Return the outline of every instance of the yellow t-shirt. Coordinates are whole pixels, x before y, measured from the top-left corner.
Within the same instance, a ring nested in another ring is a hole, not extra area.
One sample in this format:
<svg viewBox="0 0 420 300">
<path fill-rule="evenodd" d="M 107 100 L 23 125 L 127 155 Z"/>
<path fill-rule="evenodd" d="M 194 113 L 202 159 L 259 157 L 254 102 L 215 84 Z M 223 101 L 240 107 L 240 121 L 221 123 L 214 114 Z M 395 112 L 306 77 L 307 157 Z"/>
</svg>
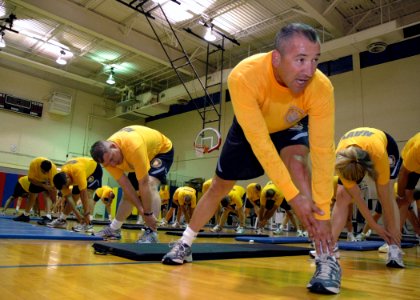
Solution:
<svg viewBox="0 0 420 300">
<path fill-rule="evenodd" d="M 419 132 L 407 141 L 401 152 L 401 156 L 403 160 L 403 166 L 408 170 L 411 172 L 420 173 L 420 132 Z"/>
<path fill-rule="evenodd" d="M 161 199 L 161 205 L 167 204 L 170 198 L 170 194 L 169 185 L 160 185 L 159 190 L 159 195 Z"/>
<path fill-rule="evenodd" d="M 172 149 L 172 143 L 168 138 L 158 131 L 144 126 L 134 125 L 125 127 L 111 136 L 108 140 L 116 143 L 123 153 L 123 162 L 115 167 L 109 166 L 105 168 L 116 180 L 120 179 L 124 172 L 135 172 L 137 180 L 145 176 L 150 169 L 150 163 L 157 154 L 166 153 Z"/>
<path fill-rule="evenodd" d="M 243 199 L 242 199 L 245 194 L 245 190 L 242 186 L 236 185 L 234 185 L 234 186 L 231 190 L 228 195 L 230 197 L 231 201 L 232 202 L 228 205 L 232 206 L 235 205 L 235 208 L 238 209 L 242 207 L 243 207 Z"/>
<path fill-rule="evenodd" d="M 62 166 L 61 171 L 64 172 L 72 178 L 72 186 L 78 186 L 79 190 L 81 191 L 87 188 L 87 178 L 93 174 L 97 166 L 97 164 L 92 158 L 88 157 L 78 157 L 72 159 L 68 161 Z M 69 188 L 63 187 L 62 191 L 63 195 L 68 195 L 72 192 Z"/>
<path fill-rule="evenodd" d="M 95 194 L 101 199 L 106 199 L 111 200 L 111 195 L 109 194 L 113 193 L 113 189 L 111 187 L 104 185 L 106 186 L 99 187 L 101 188 L 96 189 Z"/>
<path fill-rule="evenodd" d="M 33 159 L 30 164 L 28 174 L 28 178 L 32 178 L 41 182 L 45 184 L 48 184 L 53 185 L 53 178 L 57 173 L 57 168 L 55 164 L 51 162 L 52 166 L 49 172 L 45 173 L 42 172 L 41 167 L 41 163 L 46 160 L 50 161 L 49 160 L 49 159 L 43 157 L 40 157 Z"/>
<path fill-rule="evenodd" d="M 25 191 L 29 193 L 29 189 L 30 183 L 28 177 L 29 176 L 23 176 L 19 178 L 18 181 L 21 186 Z"/>
<path fill-rule="evenodd" d="M 248 185 L 246 189 L 246 199 L 248 199 L 253 202 L 254 202 L 260 199 L 261 191 L 261 189 L 259 190 L 256 189 L 256 186 L 259 184 L 257 183 L 252 183 Z"/>
<path fill-rule="evenodd" d="M 280 190 L 273 182 L 269 181 L 264 187 L 262 190 L 261 194 L 260 203 L 261 206 L 266 206 L 267 198 L 266 199 L 266 194 L 267 190 L 271 189 L 274 190 L 275 194 L 273 198 L 273 199 L 275 203 L 274 205 L 278 207 L 282 202 L 284 198 L 284 196 L 282 192 Z"/>
<path fill-rule="evenodd" d="M 228 85 L 234 111 L 236 117 L 257 158 L 270 179 L 282 190 L 287 200 L 294 198 L 299 192 L 293 183 L 289 173 L 270 138 L 269 134 L 290 128 L 295 125 L 305 116 L 309 116 L 309 136 L 313 183 L 312 188 L 313 198 L 317 205 L 325 212 L 324 216 L 315 216 L 319 219 L 329 219 L 329 204 L 333 194 L 332 187 L 332 179 L 334 172 L 334 117 L 335 113 L 333 87 L 330 81 L 321 71 L 317 70 L 310 82 L 303 92 L 297 95 L 293 94 L 289 89 L 280 85 L 275 79 L 272 64 L 272 52 L 252 56 L 243 60 L 231 72 L 228 79 Z"/>
<path fill-rule="evenodd" d="M 196 190 L 193 188 L 188 186 L 185 186 L 177 188 L 174 194 L 173 199 L 174 200 L 180 205 L 183 206 L 185 203 L 184 197 L 186 196 L 190 196 L 191 198 L 191 208 L 195 208 L 196 206 L 197 201 L 196 200 Z"/>
<path fill-rule="evenodd" d="M 390 168 L 387 150 L 387 138 L 384 132 L 375 128 L 361 127 L 349 131 L 341 138 L 338 144 L 336 152 L 338 152 L 352 145 L 356 145 L 368 153 L 376 171 L 378 176 L 376 182 L 383 185 L 388 183 L 390 179 Z M 339 177 L 345 187 L 349 188 L 353 187 L 357 183 Z"/>
<path fill-rule="evenodd" d="M 203 183 L 202 190 L 202 194 L 204 194 L 209 188 L 211 184 L 212 180 L 212 179 L 213 178 L 209 179 Z"/>
</svg>

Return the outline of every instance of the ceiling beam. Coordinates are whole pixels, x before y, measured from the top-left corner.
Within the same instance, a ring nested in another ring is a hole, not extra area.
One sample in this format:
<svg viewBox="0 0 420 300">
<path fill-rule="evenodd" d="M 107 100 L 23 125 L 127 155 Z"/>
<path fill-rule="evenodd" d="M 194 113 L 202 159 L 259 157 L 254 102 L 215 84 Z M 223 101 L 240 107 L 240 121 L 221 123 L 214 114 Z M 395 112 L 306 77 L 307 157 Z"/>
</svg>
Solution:
<svg viewBox="0 0 420 300">
<path fill-rule="evenodd" d="M 294 0 L 296 4 L 309 14 L 314 19 L 319 23 L 336 38 L 343 36 L 345 32 L 344 31 L 343 19 L 339 17 L 330 10 L 328 14 L 324 15 L 324 13 L 328 8 L 326 1 L 318 0 Z"/>
<path fill-rule="evenodd" d="M 136 53 L 163 65 L 171 66 L 159 42 L 136 31 L 131 30 L 122 35 L 124 24 L 120 24 L 112 20 L 97 14 L 92 11 L 68 1 L 34 0 L 11 0 L 16 4 L 20 6 L 46 16 L 52 19 L 70 26 L 88 34 L 104 40 L 117 46 Z M 199 74 L 205 74 L 205 63 L 198 61 L 194 61 L 194 66 Z M 172 48 L 166 49 L 169 53 L 170 57 L 178 57 L 184 55 L 181 51 Z M 180 72 L 191 75 L 189 70 L 180 69 Z M 122 5 L 120 9 L 125 9 Z"/>
</svg>

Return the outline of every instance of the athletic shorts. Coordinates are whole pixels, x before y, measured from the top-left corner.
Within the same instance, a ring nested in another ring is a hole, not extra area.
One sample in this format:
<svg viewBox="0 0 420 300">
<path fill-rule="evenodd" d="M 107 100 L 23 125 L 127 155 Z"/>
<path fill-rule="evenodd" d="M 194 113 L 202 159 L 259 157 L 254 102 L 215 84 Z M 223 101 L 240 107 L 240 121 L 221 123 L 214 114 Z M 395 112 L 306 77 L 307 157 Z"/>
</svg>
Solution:
<svg viewBox="0 0 420 300">
<path fill-rule="evenodd" d="M 292 209 L 291 207 L 285 199 L 283 199 L 282 204 L 281 202 L 280 207 L 286 211 L 290 211 Z"/>
<path fill-rule="evenodd" d="M 92 174 L 88 176 L 87 181 L 87 189 L 90 190 L 95 190 L 101 187 L 102 185 L 102 180 L 103 172 L 102 168 L 100 164 L 97 164 L 96 168 Z M 80 193 L 78 186 L 73 186 L 72 191 L 72 195 L 79 195 Z"/>
<path fill-rule="evenodd" d="M 407 185 L 406 185 L 405 189 L 410 190 L 414 190 L 420 178 L 420 174 L 419 173 L 411 172 L 408 175 Z"/>
<path fill-rule="evenodd" d="M 246 199 L 245 203 L 245 207 L 248 208 L 252 208 L 254 207 L 251 200 L 247 199 Z M 259 208 L 260 204 L 260 200 L 259 199 L 255 201 L 254 200 L 255 206 L 256 204 Z"/>
<path fill-rule="evenodd" d="M 379 214 L 382 214 L 382 206 L 379 200 L 378 199 L 376 204 L 375 211 L 375 212 Z"/>
<path fill-rule="evenodd" d="M 398 175 L 401 165 L 402 160 L 401 162 L 398 146 L 394 139 L 388 134 L 384 132 L 387 138 L 387 151 L 389 159 L 390 167 L 390 179 L 396 179 Z"/>
<path fill-rule="evenodd" d="M 248 142 L 241 127 L 234 116 L 232 125 L 230 128 L 217 163 L 216 174 L 221 178 L 227 180 L 246 180 L 255 178 L 264 174 L 264 171 L 260 163 L 253 152 L 251 146 Z M 308 117 L 305 117 L 296 125 L 288 129 L 270 134 L 271 139 L 278 153 L 285 147 L 293 145 L 304 145 L 309 147 L 308 130 Z"/>
<path fill-rule="evenodd" d="M 29 190 L 30 193 L 38 193 L 45 192 L 48 191 L 44 188 L 40 186 L 38 186 L 32 183 L 30 183 Z"/>
<path fill-rule="evenodd" d="M 171 166 L 173 162 L 174 156 L 174 149 L 172 148 L 171 150 L 165 153 L 156 155 L 150 162 L 150 169 L 147 175 L 157 178 L 161 184 L 167 184 L 167 175 Z M 128 178 L 136 191 L 139 189 L 138 183 L 138 179 L 136 177 L 135 172 L 128 173 Z"/>
<path fill-rule="evenodd" d="M 13 196 L 14 198 L 27 196 L 28 194 L 28 192 L 23 189 L 22 185 L 18 182 L 17 182 L 14 188 Z"/>
<path fill-rule="evenodd" d="M 274 206 L 275 202 L 274 200 L 268 200 L 267 199 L 266 204 L 265 208 L 268 210 L 271 210 Z"/>
</svg>

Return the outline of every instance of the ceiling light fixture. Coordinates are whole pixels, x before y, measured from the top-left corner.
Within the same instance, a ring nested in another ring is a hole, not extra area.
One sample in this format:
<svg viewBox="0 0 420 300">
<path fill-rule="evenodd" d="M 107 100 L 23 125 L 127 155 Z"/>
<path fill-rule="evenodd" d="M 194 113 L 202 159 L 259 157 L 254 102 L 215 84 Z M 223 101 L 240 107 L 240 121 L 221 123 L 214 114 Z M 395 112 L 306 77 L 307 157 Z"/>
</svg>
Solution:
<svg viewBox="0 0 420 300">
<path fill-rule="evenodd" d="M 115 84 L 114 73 L 114 67 L 111 67 L 110 75 L 109 76 L 107 80 L 106 79 L 106 83 L 111 85 Z"/>
<path fill-rule="evenodd" d="M 207 29 L 205 36 L 204 34 L 204 39 L 210 42 L 212 42 L 216 40 L 216 36 L 213 33 L 213 25 L 210 25 Z"/>
<path fill-rule="evenodd" d="M 66 54 L 67 53 L 63 50 L 60 50 L 60 54 L 56 61 L 56 63 L 58 63 L 60 65 L 66 65 L 67 63 L 67 62 L 64 58 L 64 57 Z"/>
<path fill-rule="evenodd" d="M 0 32 L 0 48 L 2 48 L 6 47 L 6 43 L 4 39 L 5 32 L 4 34 L 4 32 Z"/>
</svg>

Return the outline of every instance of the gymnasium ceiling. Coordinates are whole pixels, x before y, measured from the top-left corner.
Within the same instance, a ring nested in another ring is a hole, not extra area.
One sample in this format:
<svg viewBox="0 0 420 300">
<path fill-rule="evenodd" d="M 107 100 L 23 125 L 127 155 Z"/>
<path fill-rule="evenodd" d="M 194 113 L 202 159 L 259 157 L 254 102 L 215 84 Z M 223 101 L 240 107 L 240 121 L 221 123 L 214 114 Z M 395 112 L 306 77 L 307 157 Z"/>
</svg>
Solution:
<svg viewBox="0 0 420 300">
<path fill-rule="evenodd" d="M 240 60 L 252 54 L 272 50 L 274 35 L 280 27 L 289 22 L 306 22 L 317 29 L 322 40 L 323 62 L 366 50 L 368 45 L 377 39 L 389 44 L 405 40 L 402 29 L 420 24 L 420 0 L 180 0 L 176 1 L 148 0 L 0 0 L 0 15 L 6 47 L 0 49 L 0 66 L 12 69 L 118 101 L 120 97 L 120 90 L 125 86 L 132 88 L 136 94 L 152 90 L 158 92 L 180 83 L 159 42 L 163 43 L 172 55 L 180 55 L 182 45 L 200 76 L 206 74 L 207 43 L 201 38 L 209 25 L 217 31 L 214 45 L 223 46 L 224 51 L 219 50 L 210 56 L 208 72 L 232 67 Z M 149 18 L 144 13 L 155 7 L 159 2 L 175 33 L 175 37 L 159 7 L 150 11 Z M 65 52 L 66 65 L 59 65 L 55 62 L 61 50 Z M 116 84 L 112 86 L 105 83 L 113 66 Z M 185 80 L 191 77 L 191 72 L 181 68 L 180 72 Z M 11 13 L 16 16 L 12 28 L 15 32 L 9 30 Z M 138 7 L 137 11 L 123 3 Z M 211 45 L 210 50 L 221 49 Z M 156 33 L 152 29 L 148 21 L 152 23 Z M 223 52 L 223 65 L 221 58 Z"/>
</svg>

